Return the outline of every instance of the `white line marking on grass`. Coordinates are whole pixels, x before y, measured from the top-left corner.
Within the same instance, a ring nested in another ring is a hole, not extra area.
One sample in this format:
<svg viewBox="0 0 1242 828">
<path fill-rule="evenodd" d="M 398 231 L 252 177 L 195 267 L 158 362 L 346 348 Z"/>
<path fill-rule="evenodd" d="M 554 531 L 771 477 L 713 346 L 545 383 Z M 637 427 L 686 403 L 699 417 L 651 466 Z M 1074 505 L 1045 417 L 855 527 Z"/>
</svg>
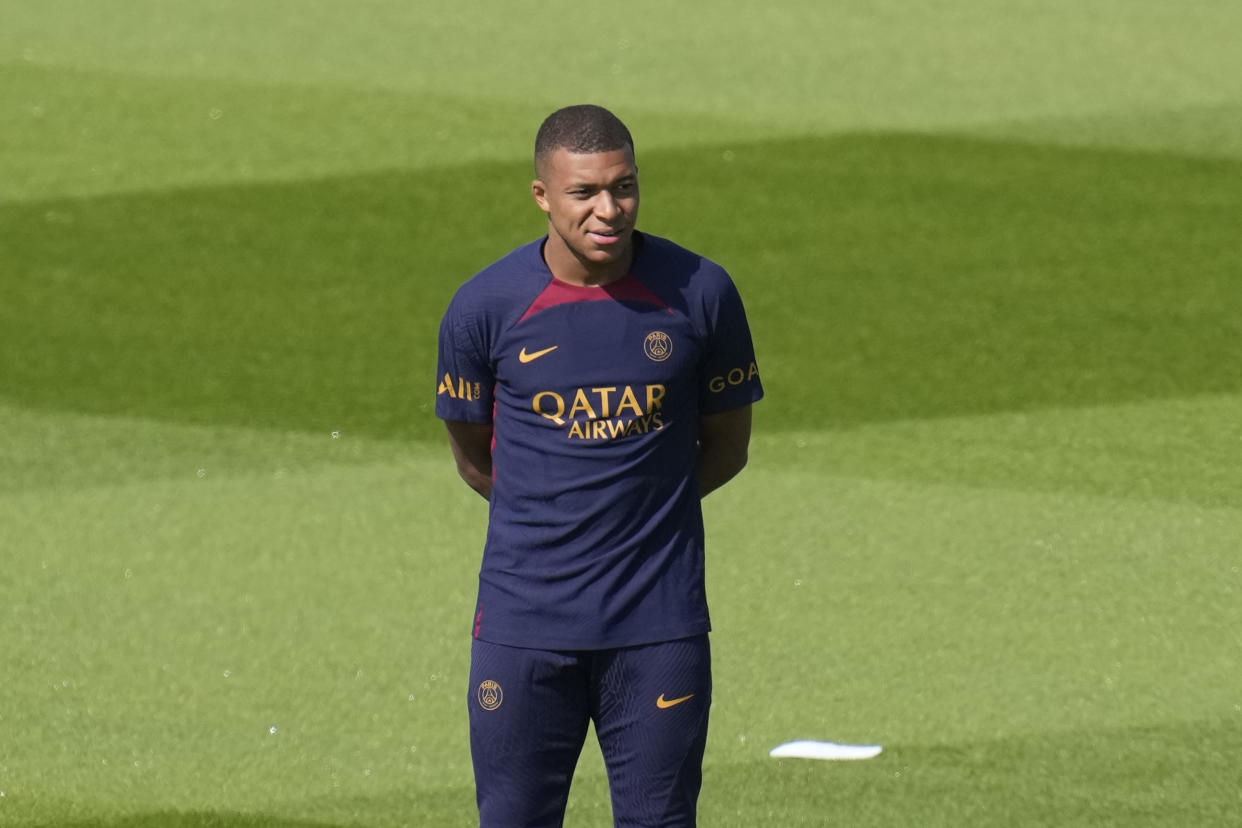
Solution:
<svg viewBox="0 0 1242 828">
<path fill-rule="evenodd" d="M 798 740 L 780 745 L 770 751 L 770 756 L 777 758 L 802 758 L 826 760 L 856 760 L 872 758 L 882 753 L 882 745 L 853 745 L 811 740 Z"/>
</svg>

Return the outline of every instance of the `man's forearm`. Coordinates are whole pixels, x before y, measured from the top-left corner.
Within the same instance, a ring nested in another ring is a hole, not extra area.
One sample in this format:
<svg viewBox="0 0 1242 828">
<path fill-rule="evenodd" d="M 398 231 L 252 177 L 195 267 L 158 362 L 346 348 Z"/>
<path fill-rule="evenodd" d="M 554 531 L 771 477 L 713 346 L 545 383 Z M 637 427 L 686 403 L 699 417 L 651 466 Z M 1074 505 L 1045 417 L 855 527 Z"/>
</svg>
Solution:
<svg viewBox="0 0 1242 828">
<path fill-rule="evenodd" d="M 699 451 L 697 465 L 697 472 L 700 496 L 704 497 L 736 476 L 747 464 L 751 426 L 751 408 L 747 405 L 729 411 L 701 418 L 699 425 Z"/>
<path fill-rule="evenodd" d="M 450 421 L 445 421 L 449 442 L 459 475 L 472 489 L 489 501 L 492 490 L 492 469 L 491 446 L 493 433 L 491 424 L 478 424 Z"/>
<path fill-rule="evenodd" d="M 698 459 L 697 473 L 700 497 L 704 497 L 733 478 L 745 467 L 748 458 L 744 448 L 740 453 L 735 450 L 728 452 L 706 450 L 701 447 Z"/>
</svg>

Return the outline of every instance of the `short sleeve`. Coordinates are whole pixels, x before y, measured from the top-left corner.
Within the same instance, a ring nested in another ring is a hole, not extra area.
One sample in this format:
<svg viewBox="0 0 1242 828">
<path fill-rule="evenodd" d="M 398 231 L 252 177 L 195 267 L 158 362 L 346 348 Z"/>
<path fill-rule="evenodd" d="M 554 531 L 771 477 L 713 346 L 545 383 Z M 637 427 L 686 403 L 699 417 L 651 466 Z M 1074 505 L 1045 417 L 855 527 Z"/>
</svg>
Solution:
<svg viewBox="0 0 1242 828">
<path fill-rule="evenodd" d="M 721 272 L 722 281 L 712 300 L 706 306 L 709 334 L 700 372 L 699 407 L 702 414 L 720 413 L 758 401 L 764 394 L 760 378 L 751 334 L 741 298 L 731 279 Z"/>
<path fill-rule="evenodd" d="M 491 423 L 493 414 L 493 397 L 495 382 L 487 346 L 486 328 L 479 315 L 463 312 L 460 293 L 450 305 L 441 322 L 438 341 L 436 415 L 445 420 L 475 423 Z"/>
</svg>

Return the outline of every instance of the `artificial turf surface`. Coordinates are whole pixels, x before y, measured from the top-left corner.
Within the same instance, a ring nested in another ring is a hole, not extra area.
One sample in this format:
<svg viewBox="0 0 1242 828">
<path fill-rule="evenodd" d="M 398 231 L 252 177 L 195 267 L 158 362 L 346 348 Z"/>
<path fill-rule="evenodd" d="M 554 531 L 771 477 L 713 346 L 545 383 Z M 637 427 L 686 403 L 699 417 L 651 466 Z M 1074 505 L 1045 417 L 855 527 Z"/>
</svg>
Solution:
<svg viewBox="0 0 1242 828">
<path fill-rule="evenodd" d="M 432 410 L 435 324 L 457 283 L 541 228 L 526 192 L 529 134 L 550 108 L 589 98 L 615 107 L 636 132 L 644 188 L 643 227 L 714 256 L 733 272 L 750 312 L 768 398 L 758 406 L 751 467 L 706 503 L 717 685 L 700 818 L 703 825 L 1225 826 L 1237 819 L 1242 721 L 1242 140 L 1242 76 L 1232 44 L 1242 16 L 1231 3 L 1013 3 L 986 15 L 964 0 L 897 6 L 793 3 L 762 10 L 679 4 L 659 26 L 607 33 L 597 73 L 564 73 L 567 49 L 590 19 L 567 4 L 413 6 L 377 0 L 359 10 L 288 3 L 58 3 L 6 7 L 0 34 L 0 623 L 0 824 L 20 826 L 468 826 L 474 817 L 464 708 L 468 629 L 486 509 L 456 478 Z M 794 737 L 885 744 L 881 757 L 853 765 L 768 759 L 767 749 Z M 603 766 L 588 744 L 571 799 L 569 825 L 609 825 Z"/>
</svg>

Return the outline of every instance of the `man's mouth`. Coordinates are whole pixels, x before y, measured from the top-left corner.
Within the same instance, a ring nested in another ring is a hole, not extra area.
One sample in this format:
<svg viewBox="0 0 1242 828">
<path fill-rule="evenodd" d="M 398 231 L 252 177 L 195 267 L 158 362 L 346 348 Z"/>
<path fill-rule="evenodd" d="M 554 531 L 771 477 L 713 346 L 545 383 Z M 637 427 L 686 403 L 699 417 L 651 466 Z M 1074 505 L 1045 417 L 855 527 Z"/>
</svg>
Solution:
<svg viewBox="0 0 1242 828">
<path fill-rule="evenodd" d="M 600 244 L 613 244 L 619 241 L 623 231 L 619 229 L 610 229 L 606 231 L 588 231 L 587 234 L 591 239 Z"/>
</svg>

